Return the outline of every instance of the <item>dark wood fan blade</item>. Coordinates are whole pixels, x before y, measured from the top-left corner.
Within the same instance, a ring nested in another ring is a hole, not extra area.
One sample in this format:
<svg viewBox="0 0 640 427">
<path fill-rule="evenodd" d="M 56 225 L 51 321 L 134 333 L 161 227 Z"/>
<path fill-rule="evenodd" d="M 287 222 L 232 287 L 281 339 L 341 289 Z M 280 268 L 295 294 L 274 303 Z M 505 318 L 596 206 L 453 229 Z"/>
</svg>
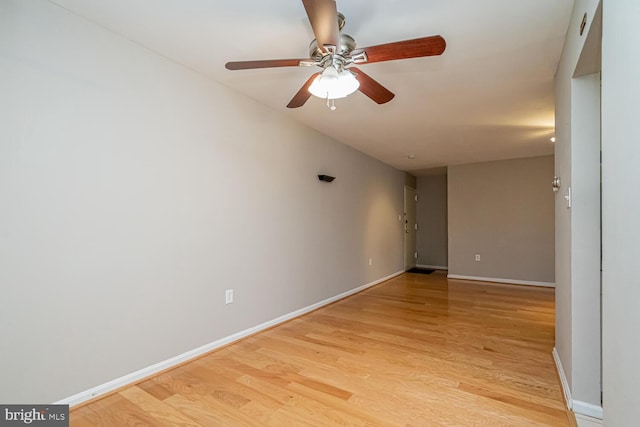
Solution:
<svg viewBox="0 0 640 427">
<path fill-rule="evenodd" d="M 278 60 L 268 60 L 246 61 L 227 62 L 225 65 L 226 68 L 230 70 L 242 70 L 247 69 L 268 68 L 277 67 L 300 66 L 305 65 L 311 60 L 307 59 L 280 59 Z"/>
<path fill-rule="evenodd" d="M 379 45 L 357 49 L 351 53 L 352 58 L 356 59 L 357 55 L 362 54 L 362 52 L 366 53 L 367 60 L 361 63 L 372 63 L 392 60 L 441 55 L 446 47 L 446 42 L 440 35 L 433 36 Z M 356 60 L 357 64 L 361 62 Z"/>
<path fill-rule="evenodd" d="M 395 95 L 375 80 L 356 67 L 348 68 L 356 74 L 356 77 L 360 84 L 359 91 L 360 91 L 378 104 L 382 104 L 388 102 L 393 99 Z"/>
<path fill-rule="evenodd" d="M 307 100 L 311 97 L 311 93 L 308 90 L 313 81 L 320 73 L 314 73 L 305 83 L 301 88 L 291 100 L 287 106 L 289 108 L 297 108 L 303 106 Z"/>
<path fill-rule="evenodd" d="M 330 46 L 337 48 L 339 44 L 339 30 L 336 0 L 302 0 L 319 47 Z"/>
</svg>

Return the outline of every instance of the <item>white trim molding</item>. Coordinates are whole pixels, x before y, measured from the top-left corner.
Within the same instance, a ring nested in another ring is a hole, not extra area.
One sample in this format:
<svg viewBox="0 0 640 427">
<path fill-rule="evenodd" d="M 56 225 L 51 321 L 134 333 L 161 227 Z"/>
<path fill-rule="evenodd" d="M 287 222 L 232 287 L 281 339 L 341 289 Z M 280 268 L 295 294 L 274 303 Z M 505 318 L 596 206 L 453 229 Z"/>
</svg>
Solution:
<svg viewBox="0 0 640 427">
<path fill-rule="evenodd" d="M 126 386 L 131 385 L 151 376 L 194 359 L 212 351 L 246 337 L 280 324 L 357 293 L 400 275 L 404 273 L 404 269 L 395 273 L 313 304 L 252 327 L 191 350 L 171 358 L 99 385 L 53 403 L 74 406 L 95 398 L 109 393 Z"/>
<path fill-rule="evenodd" d="M 578 427 L 598 427 L 603 425 L 603 420 L 598 418 L 591 417 L 577 413 L 575 413 L 575 416 Z"/>
<path fill-rule="evenodd" d="M 552 354 L 560 380 L 566 403 L 568 408 L 574 412 L 579 426 L 581 426 L 580 420 L 582 419 L 584 425 L 587 426 L 599 423 L 601 426 L 603 415 L 603 407 L 573 399 L 569 385 L 558 353 L 556 348 L 554 346 Z"/>
<path fill-rule="evenodd" d="M 572 400 L 570 388 L 558 353 L 556 348 L 554 347 L 552 351 L 552 354 L 560 380 L 565 400 L 568 409 L 572 410 L 572 404 L 573 400 Z"/>
<path fill-rule="evenodd" d="M 572 409 L 576 415 L 584 415 L 590 419 L 597 419 L 601 421 L 603 418 L 603 409 L 601 406 L 595 405 L 577 400 L 573 400 L 572 405 Z"/>
<path fill-rule="evenodd" d="M 466 280 L 477 281 L 490 282 L 511 284 L 532 286 L 551 287 L 555 287 L 555 283 L 551 282 L 546 282 L 530 281 L 510 279 L 498 278 L 492 278 L 471 276 L 448 274 L 446 278 L 453 279 Z"/>
<path fill-rule="evenodd" d="M 425 268 L 439 270 L 448 270 L 448 266 L 439 266 L 433 265 L 417 264 L 417 267 L 420 268 Z"/>
</svg>

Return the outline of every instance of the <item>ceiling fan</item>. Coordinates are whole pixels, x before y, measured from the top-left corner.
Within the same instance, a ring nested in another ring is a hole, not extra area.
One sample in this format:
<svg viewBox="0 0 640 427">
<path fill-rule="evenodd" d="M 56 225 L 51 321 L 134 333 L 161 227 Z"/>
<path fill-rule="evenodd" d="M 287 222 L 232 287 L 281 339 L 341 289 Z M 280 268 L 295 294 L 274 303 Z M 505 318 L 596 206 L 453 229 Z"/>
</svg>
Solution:
<svg viewBox="0 0 640 427">
<path fill-rule="evenodd" d="M 228 62 L 225 66 L 230 70 L 241 70 L 263 68 L 316 65 L 324 70 L 312 75 L 290 101 L 287 108 L 301 107 L 313 95 L 327 100 L 327 104 L 333 111 L 335 108 L 334 99 L 342 98 L 358 90 L 380 105 L 389 102 L 395 95 L 371 77 L 352 65 L 439 55 L 443 53 L 446 47 L 446 41 L 439 35 L 383 44 L 359 49 L 353 37 L 341 32 L 345 22 L 345 17 L 337 11 L 336 0 L 302 0 L 316 39 L 311 42 L 309 49 L 310 59 L 284 59 Z"/>
</svg>

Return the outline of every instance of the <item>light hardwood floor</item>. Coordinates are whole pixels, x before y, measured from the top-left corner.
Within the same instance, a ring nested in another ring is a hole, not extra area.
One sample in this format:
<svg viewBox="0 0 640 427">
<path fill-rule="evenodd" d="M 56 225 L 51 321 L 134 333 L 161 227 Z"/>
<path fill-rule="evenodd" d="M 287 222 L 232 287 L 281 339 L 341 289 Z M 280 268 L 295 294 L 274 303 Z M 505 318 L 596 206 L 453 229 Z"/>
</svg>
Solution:
<svg viewBox="0 0 640 427">
<path fill-rule="evenodd" d="M 339 425 L 374 426 L 573 426 L 576 420 L 566 410 L 551 354 L 554 341 L 554 289 L 447 280 L 444 271 L 430 275 L 405 274 L 321 309 L 213 352 L 201 358 L 71 411 L 71 426 L 179 426 L 322 426 Z"/>
</svg>

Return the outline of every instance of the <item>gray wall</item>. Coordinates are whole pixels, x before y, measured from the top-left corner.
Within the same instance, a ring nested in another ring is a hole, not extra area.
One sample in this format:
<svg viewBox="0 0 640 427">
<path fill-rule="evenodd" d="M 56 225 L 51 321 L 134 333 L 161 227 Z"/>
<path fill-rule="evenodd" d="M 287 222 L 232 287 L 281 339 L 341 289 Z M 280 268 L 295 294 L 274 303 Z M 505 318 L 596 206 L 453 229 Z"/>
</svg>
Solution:
<svg viewBox="0 0 640 427">
<path fill-rule="evenodd" d="M 417 184 L 419 196 L 417 206 L 417 221 L 419 228 L 417 235 L 417 250 L 419 254 L 417 264 L 432 267 L 448 268 L 448 260 L 447 191 L 447 178 L 446 174 L 424 176 L 418 177 Z"/>
<path fill-rule="evenodd" d="M 63 398 L 402 270 L 403 236 L 402 225 L 404 173 L 375 161 L 226 88 L 45 1 L 7 0 L 0 2 L 0 220 L 0 338 L 0 402 L 52 402 Z M 337 176 L 332 185 L 317 181 L 318 172 Z M 235 289 L 235 303 L 224 305 L 224 293 L 227 288 Z"/>
<path fill-rule="evenodd" d="M 448 225 L 449 247 L 448 263 L 450 275 L 547 283 L 554 283 L 554 219 L 553 215 L 554 197 L 550 185 L 553 175 L 553 156 L 536 157 L 448 167 Z M 474 254 L 481 254 L 481 262 L 475 262 Z"/>
<path fill-rule="evenodd" d="M 580 0 L 575 3 L 555 81 L 556 111 L 555 175 L 561 177 L 561 187 L 556 196 L 555 214 L 556 224 L 556 350 L 567 384 L 571 405 L 576 412 L 597 416 L 600 405 L 600 212 L 599 127 L 599 74 L 575 76 L 579 67 L 579 74 L 594 73 L 600 69 L 588 69 L 587 64 L 595 64 L 599 68 L 599 61 L 593 61 L 592 57 L 597 58 L 597 46 L 584 48 L 587 39 L 597 29 L 593 24 L 598 4 L 598 0 Z M 579 36 L 579 28 L 585 11 L 589 19 L 583 36 Z M 568 194 L 571 187 L 572 204 L 570 209 L 565 199 Z"/>
<path fill-rule="evenodd" d="M 602 94 L 603 246 L 603 357 L 604 425 L 611 427 L 637 425 L 640 397 L 640 341 L 637 336 L 640 326 L 640 281 L 637 268 L 640 239 L 640 200 L 638 186 L 640 182 L 640 130 L 638 119 L 640 88 L 637 81 L 640 74 L 640 58 L 637 20 L 640 15 L 640 3 L 636 0 L 603 1 L 602 74 Z"/>
</svg>

